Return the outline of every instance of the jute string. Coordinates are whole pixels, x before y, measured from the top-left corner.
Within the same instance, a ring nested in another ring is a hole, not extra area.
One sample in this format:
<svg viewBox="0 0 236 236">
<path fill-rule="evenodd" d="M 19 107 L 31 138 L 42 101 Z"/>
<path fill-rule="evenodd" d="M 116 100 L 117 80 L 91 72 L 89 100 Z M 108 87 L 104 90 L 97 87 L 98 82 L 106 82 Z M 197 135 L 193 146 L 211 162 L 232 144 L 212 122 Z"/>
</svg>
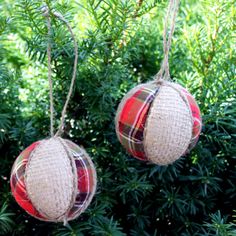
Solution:
<svg viewBox="0 0 236 236">
<path fill-rule="evenodd" d="M 60 136 L 63 132 L 67 108 L 72 94 L 75 81 L 76 77 L 78 60 L 78 50 L 77 41 L 70 25 L 64 17 L 60 13 L 51 11 L 49 9 L 47 6 L 43 6 L 42 11 L 47 20 L 48 36 L 47 54 L 48 60 L 48 77 L 49 85 L 50 107 L 50 134 L 52 137 L 55 136 Z M 65 24 L 69 31 L 73 40 L 74 44 L 74 53 L 75 55 L 73 69 L 72 77 L 70 87 L 67 96 L 61 115 L 61 119 L 60 124 L 58 130 L 54 136 L 54 111 L 53 92 L 52 71 L 51 60 L 52 62 L 51 55 L 51 23 L 50 14 L 51 14 L 60 20 Z"/>
<path fill-rule="evenodd" d="M 155 76 L 155 80 L 158 82 L 163 79 L 164 80 L 168 80 L 170 79 L 169 64 L 169 53 L 171 46 L 172 38 L 174 33 L 177 14 L 179 7 L 180 0 L 170 0 L 169 3 L 167 13 L 165 19 L 163 34 L 163 43 L 164 59 L 163 59 L 161 67 L 159 71 Z M 170 29 L 169 34 L 168 34 L 168 30 L 169 20 L 170 22 Z M 168 39 L 167 38 L 167 33 L 168 35 Z"/>
</svg>

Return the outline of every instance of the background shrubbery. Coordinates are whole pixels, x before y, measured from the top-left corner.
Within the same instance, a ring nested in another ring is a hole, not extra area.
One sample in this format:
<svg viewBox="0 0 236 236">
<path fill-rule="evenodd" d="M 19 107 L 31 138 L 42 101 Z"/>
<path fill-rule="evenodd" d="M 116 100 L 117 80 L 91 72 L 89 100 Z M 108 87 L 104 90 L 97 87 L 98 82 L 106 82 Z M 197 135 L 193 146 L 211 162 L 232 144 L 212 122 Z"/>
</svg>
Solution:
<svg viewBox="0 0 236 236">
<path fill-rule="evenodd" d="M 41 1 L 27 1 L 0 0 L 1 15 L 0 20 L 0 151 L 1 155 L 0 174 L 0 234 L 7 235 L 103 235 L 112 236 L 129 235 L 134 236 L 163 235 L 178 235 L 185 236 L 214 235 L 225 236 L 236 235 L 234 212 L 236 208 L 236 133 L 235 22 L 235 0 L 189 0 L 182 0 L 172 47 L 170 61 L 171 75 L 174 80 L 187 87 L 196 98 L 202 111 L 204 127 L 198 145 L 188 156 L 167 167 L 161 167 L 140 162 L 128 156 L 117 141 L 114 128 L 114 118 L 118 103 L 126 92 L 137 84 L 151 79 L 159 69 L 163 54 L 162 49 L 162 39 L 163 21 L 167 1 L 146 0 L 137 2 L 133 0 L 46 1 L 50 7 L 59 11 L 72 23 L 79 43 L 79 69 L 72 101 L 69 108 L 65 136 L 85 147 L 90 154 L 96 166 L 98 175 L 98 187 L 96 196 L 87 211 L 67 227 L 57 224 L 39 222 L 21 210 L 10 194 L 9 179 L 11 167 L 17 155 L 33 141 L 49 136 L 49 109 L 46 58 L 47 31 L 45 21 L 40 12 Z M 54 18 L 53 23 L 53 65 L 54 93 L 58 120 L 69 87 L 73 63 L 73 44 L 64 26 Z"/>
</svg>

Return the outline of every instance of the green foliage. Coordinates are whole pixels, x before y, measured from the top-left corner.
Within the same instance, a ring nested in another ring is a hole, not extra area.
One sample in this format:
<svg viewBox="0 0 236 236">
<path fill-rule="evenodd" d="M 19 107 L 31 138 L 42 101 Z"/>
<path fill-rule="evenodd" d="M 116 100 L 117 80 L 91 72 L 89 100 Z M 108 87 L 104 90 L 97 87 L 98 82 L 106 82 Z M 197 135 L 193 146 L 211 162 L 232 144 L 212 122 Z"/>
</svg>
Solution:
<svg viewBox="0 0 236 236">
<path fill-rule="evenodd" d="M 224 216 L 223 219 L 219 211 L 217 213 L 213 214 L 210 215 L 211 221 L 211 223 L 206 223 L 205 225 L 207 229 L 204 233 L 204 235 L 215 236 L 232 236 L 236 235 L 236 232 L 235 225 L 231 223 L 232 224 L 228 224 L 227 225 L 226 220 Z"/>
<path fill-rule="evenodd" d="M 11 122 L 10 121 L 10 115 L 8 114 L 0 114 L 0 140 L 2 144 L 6 138 L 6 135 L 7 131 L 10 127 Z"/>
<path fill-rule="evenodd" d="M 7 24 L 7 19 L 4 17 L 0 17 L 0 35 L 2 35 L 2 33 L 6 30 Z"/>
<path fill-rule="evenodd" d="M 0 226 L 1 232 L 0 230 L 0 235 L 6 235 L 6 234 L 11 232 L 14 225 L 14 220 L 13 222 L 12 216 L 15 214 L 7 212 L 7 204 L 5 203 L 4 202 L 0 210 Z"/>
<path fill-rule="evenodd" d="M 165 15 L 166 1 L 105 0 L 73 1 L 45 1 L 50 9 L 60 11 L 72 25 L 78 41 L 79 59 L 76 83 L 66 120 L 65 137 L 85 147 L 90 154 L 96 166 L 98 177 L 98 187 L 96 195 L 88 209 L 77 219 L 65 227 L 61 224 L 43 223 L 29 216 L 18 206 L 10 195 L 9 182 L 9 172 L 16 156 L 32 142 L 49 135 L 49 109 L 46 60 L 47 28 L 41 12 L 42 3 L 38 1 L 20 0 L 16 1 L 0 1 L 3 14 L 0 19 L 0 144 L 1 158 L 0 173 L 1 199 L 0 228 L 3 233 L 14 235 L 101 235 L 164 236 L 235 235 L 235 210 L 234 203 L 236 199 L 236 127 L 235 28 L 235 5 L 233 0 L 220 0 L 182 1 L 176 27 L 170 58 L 171 78 L 184 86 L 196 97 L 203 115 L 203 130 L 197 147 L 188 155 L 168 166 L 158 166 L 141 162 L 128 156 L 119 143 L 115 135 L 114 122 L 115 113 L 120 100 L 128 90 L 139 83 L 151 80 L 159 68 L 163 56 L 162 41 L 163 19 Z M 55 106 L 57 125 L 70 83 L 74 57 L 72 40 L 64 25 L 52 16 L 52 53 Z M 15 213 L 13 225 L 13 219 L 8 210 Z"/>
</svg>

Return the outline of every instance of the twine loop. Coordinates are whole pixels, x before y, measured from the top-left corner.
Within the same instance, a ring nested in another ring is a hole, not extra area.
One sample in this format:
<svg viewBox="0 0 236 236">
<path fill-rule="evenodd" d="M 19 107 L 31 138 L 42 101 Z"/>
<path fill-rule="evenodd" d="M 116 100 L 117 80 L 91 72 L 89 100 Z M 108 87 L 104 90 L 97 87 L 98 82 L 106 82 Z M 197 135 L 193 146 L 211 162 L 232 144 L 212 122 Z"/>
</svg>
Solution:
<svg viewBox="0 0 236 236">
<path fill-rule="evenodd" d="M 47 22 L 48 34 L 47 55 L 48 59 L 48 76 L 49 86 L 50 108 L 50 134 L 52 137 L 55 136 L 60 136 L 63 132 L 66 114 L 67 109 L 73 90 L 76 77 L 78 60 L 78 47 L 76 38 L 70 25 L 64 17 L 63 15 L 58 12 L 54 11 L 50 11 L 50 10 L 47 5 L 45 5 L 41 7 L 41 9 L 42 15 L 46 18 Z M 64 106 L 62 110 L 60 122 L 58 130 L 55 135 L 54 132 L 54 111 L 53 92 L 52 71 L 52 65 L 51 47 L 52 49 L 51 42 L 51 21 L 50 14 L 51 14 L 60 20 L 65 24 L 67 28 L 70 33 L 74 43 L 74 54 L 75 56 L 74 61 L 73 70 L 70 87 L 67 96 Z"/>
<path fill-rule="evenodd" d="M 165 19 L 163 35 L 163 46 L 164 56 L 161 67 L 158 73 L 154 77 L 156 81 L 158 81 L 162 79 L 164 80 L 168 80 L 170 79 L 169 64 L 169 53 L 171 45 L 171 43 L 175 28 L 175 25 L 177 14 L 179 7 L 180 0 L 170 0 L 169 3 L 167 13 Z M 168 30 L 169 20 L 170 22 L 170 30 L 168 34 Z M 168 40 L 167 37 L 167 33 L 168 35 Z"/>
</svg>

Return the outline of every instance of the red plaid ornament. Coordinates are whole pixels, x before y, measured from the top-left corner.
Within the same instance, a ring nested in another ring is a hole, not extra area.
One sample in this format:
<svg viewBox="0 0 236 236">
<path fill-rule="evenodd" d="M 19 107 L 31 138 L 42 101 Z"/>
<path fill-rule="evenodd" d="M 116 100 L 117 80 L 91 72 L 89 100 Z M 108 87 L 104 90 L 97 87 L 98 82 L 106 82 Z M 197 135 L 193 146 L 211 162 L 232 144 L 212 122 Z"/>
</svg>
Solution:
<svg viewBox="0 0 236 236">
<path fill-rule="evenodd" d="M 77 182 L 74 199 L 70 207 L 67 211 L 64 216 L 57 219 L 48 218 L 48 217 L 43 211 L 33 204 L 27 191 L 26 174 L 27 176 L 27 166 L 33 154 L 40 146 L 44 142 L 48 141 L 43 140 L 34 143 L 27 148 L 19 155 L 14 164 L 12 169 L 10 181 L 12 193 L 18 204 L 28 213 L 34 217 L 44 221 L 58 221 L 71 220 L 77 217 L 85 210 L 92 199 L 95 192 L 96 186 L 96 172 L 93 164 L 86 152 L 81 148 L 72 142 L 68 140 L 63 140 L 63 146 L 66 145 L 66 151 L 69 152 L 72 157 L 74 162 L 73 164 L 76 168 L 76 173 L 74 173 L 76 176 Z M 50 179 L 42 179 L 46 184 Z M 55 138 L 58 140 L 62 140 L 61 138 Z M 42 190 L 42 198 L 43 196 L 43 188 Z M 42 156 L 37 158 L 43 158 Z M 61 173 L 55 173 L 56 175 Z"/>
<path fill-rule="evenodd" d="M 168 93 L 163 96 L 163 92 L 168 86 L 176 96 L 179 96 L 179 100 L 182 101 L 182 105 L 186 112 L 185 116 L 189 116 L 188 119 L 192 121 L 192 134 L 187 145 L 183 151 L 182 149 L 181 155 L 190 151 L 196 144 L 201 131 L 202 122 L 199 108 L 195 100 L 188 91 L 179 85 L 167 82 L 163 85 L 152 82 L 150 83 L 142 84 L 132 89 L 122 100 L 119 106 L 116 117 L 116 132 L 119 140 L 128 152 L 130 154 L 139 160 L 150 161 L 145 146 L 145 132 L 153 132 L 157 134 L 165 131 L 161 130 L 148 130 L 146 126 L 150 114 L 153 110 L 152 105 L 154 101 L 165 95 L 168 100 Z M 159 114 L 157 118 L 163 120 L 168 119 L 168 114 Z M 179 110 L 174 111 L 175 107 L 169 107 L 170 111 L 172 108 L 172 113 L 178 115 Z M 174 120 L 174 116 L 171 122 L 167 127 L 173 126 Z M 163 142 L 167 143 L 168 139 Z M 169 146 L 171 149 L 171 142 Z M 190 111 L 188 113 L 186 109 Z"/>
<path fill-rule="evenodd" d="M 96 172 L 93 164 L 89 156 L 84 150 L 68 140 L 63 139 L 59 137 L 63 132 L 67 108 L 72 94 L 76 76 L 78 60 L 78 44 L 72 29 L 70 25 L 64 17 L 60 13 L 48 8 L 47 3 L 41 10 L 47 22 L 48 34 L 47 54 L 48 58 L 48 76 L 50 92 L 50 133 L 52 138 L 39 141 L 34 143 L 21 153 L 13 165 L 10 181 L 12 193 L 19 205 L 31 215 L 41 220 L 57 222 L 64 221 L 64 223 L 77 217 L 87 208 L 95 193 L 96 187 Z M 66 25 L 73 41 L 74 45 L 74 64 L 70 87 L 67 96 L 65 103 L 62 110 L 61 121 L 58 130 L 54 136 L 54 114 L 53 91 L 51 59 L 52 58 L 51 47 L 51 20 L 50 18 L 52 14 Z"/>
</svg>

